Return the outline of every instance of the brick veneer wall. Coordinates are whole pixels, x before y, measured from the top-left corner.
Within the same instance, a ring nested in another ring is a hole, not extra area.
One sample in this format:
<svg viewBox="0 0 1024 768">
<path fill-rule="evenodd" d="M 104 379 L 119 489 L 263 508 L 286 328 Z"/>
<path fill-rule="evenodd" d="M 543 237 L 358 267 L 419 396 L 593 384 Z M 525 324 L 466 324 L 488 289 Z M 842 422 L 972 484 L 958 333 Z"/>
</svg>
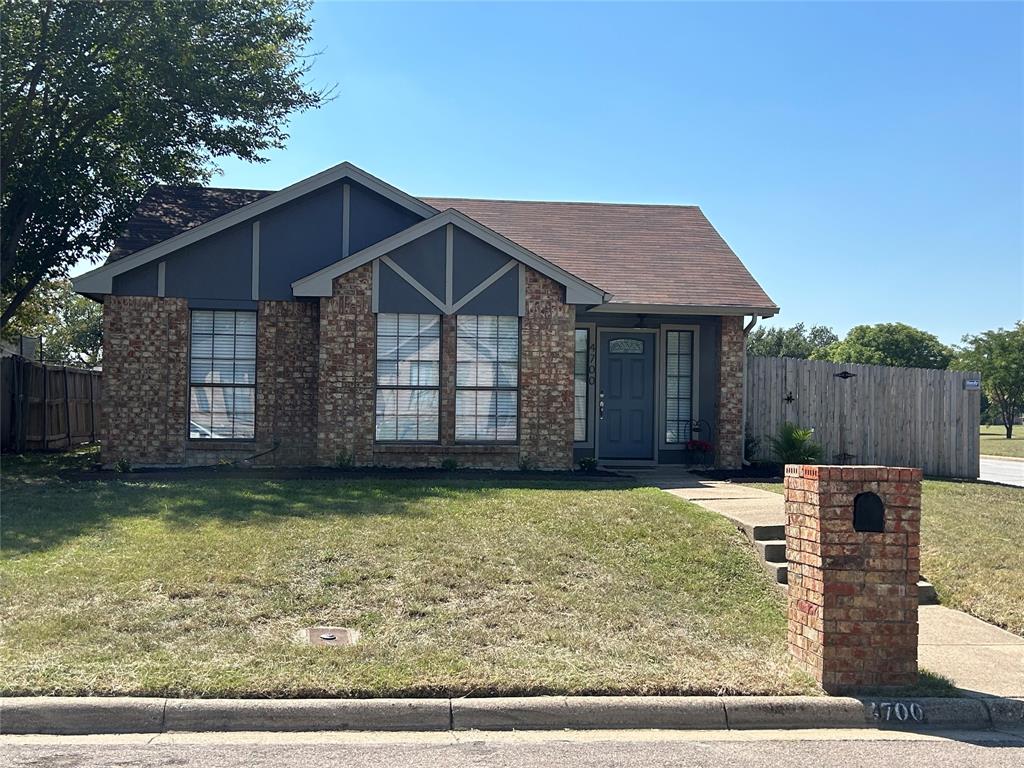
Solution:
<svg viewBox="0 0 1024 768">
<path fill-rule="evenodd" d="M 259 306 L 257 348 L 256 426 L 257 452 L 274 450 L 257 459 L 257 463 L 284 465 L 315 465 L 317 458 L 317 425 L 319 362 L 320 306 L 315 302 L 287 301 L 260 301 Z"/>
<path fill-rule="evenodd" d="M 509 469 L 525 465 L 541 469 L 567 469 L 572 467 L 573 427 L 573 393 L 574 307 L 565 304 L 562 287 L 543 275 L 527 269 L 526 313 L 521 322 L 520 367 L 520 433 L 518 445 L 472 445 L 455 443 L 456 317 L 442 317 L 439 443 L 418 445 L 375 443 L 375 349 L 376 323 L 372 311 L 372 270 L 366 265 L 335 279 L 333 297 L 321 299 L 317 437 L 319 463 L 334 464 L 341 454 L 358 465 L 397 466 L 438 466 L 448 457 L 464 466 Z"/>
<path fill-rule="evenodd" d="M 903 468 L 788 465 L 785 472 L 786 538 L 788 564 L 788 643 L 791 654 L 811 672 L 827 692 L 842 692 L 868 688 L 917 684 L 918 596 L 920 529 L 920 469 Z M 853 510 L 855 495 L 867 491 L 878 494 L 885 506 L 884 532 L 872 533 L 854 531 Z"/>
<path fill-rule="evenodd" d="M 743 318 L 738 316 L 722 316 L 719 351 L 719 373 L 717 415 L 717 443 L 715 457 L 716 467 L 734 469 L 742 466 L 743 452 L 743 415 L 745 340 L 743 329 Z"/>
<path fill-rule="evenodd" d="M 375 320 L 372 310 L 372 267 L 368 263 L 335 279 L 331 297 L 321 299 L 320 310 L 317 411 L 317 455 L 321 464 L 336 464 L 340 457 L 359 466 L 373 465 L 376 360 L 375 345 Z"/>
<path fill-rule="evenodd" d="M 574 351 L 575 307 L 564 303 L 564 288 L 540 273 L 526 269 L 526 311 L 521 323 L 520 376 L 520 431 L 521 461 L 526 465 L 542 469 L 570 469 L 573 461 L 574 411 Z"/>
<path fill-rule="evenodd" d="M 135 464 L 179 464 L 183 462 L 187 423 L 189 310 L 186 300 L 150 297 L 106 296 L 104 303 L 102 418 L 103 429 L 101 457 L 104 464 L 110 465 L 123 458 Z"/>
</svg>

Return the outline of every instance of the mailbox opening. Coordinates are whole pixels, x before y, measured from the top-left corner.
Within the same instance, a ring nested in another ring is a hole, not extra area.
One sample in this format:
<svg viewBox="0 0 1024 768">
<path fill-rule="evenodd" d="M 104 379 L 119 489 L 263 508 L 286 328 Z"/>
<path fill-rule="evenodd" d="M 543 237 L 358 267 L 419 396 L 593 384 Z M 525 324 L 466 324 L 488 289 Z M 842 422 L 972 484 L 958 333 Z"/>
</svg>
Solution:
<svg viewBox="0 0 1024 768">
<path fill-rule="evenodd" d="M 872 492 L 864 492 L 857 495 L 854 499 L 853 522 L 855 532 L 884 532 L 884 515 L 885 507 L 880 497 Z"/>
</svg>

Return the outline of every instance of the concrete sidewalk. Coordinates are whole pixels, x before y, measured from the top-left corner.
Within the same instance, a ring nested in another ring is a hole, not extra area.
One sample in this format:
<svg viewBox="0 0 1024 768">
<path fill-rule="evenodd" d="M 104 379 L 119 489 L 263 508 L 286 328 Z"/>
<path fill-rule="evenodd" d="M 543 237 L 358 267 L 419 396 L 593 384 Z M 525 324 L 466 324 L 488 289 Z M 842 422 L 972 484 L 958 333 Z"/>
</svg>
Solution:
<svg viewBox="0 0 1024 768">
<path fill-rule="evenodd" d="M 921 605 L 919 611 L 919 663 L 923 668 L 948 678 L 966 692 L 983 696 L 1024 698 L 1024 639 L 962 612 L 937 605 Z M 650 476 L 651 485 L 724 516 L 745 532 L 753 542 L 757 527 L 785 526 L 786 519 L 783 495 L 731 482 L 706 480 L 686 472 L 660 472 Z"/>
</svg>

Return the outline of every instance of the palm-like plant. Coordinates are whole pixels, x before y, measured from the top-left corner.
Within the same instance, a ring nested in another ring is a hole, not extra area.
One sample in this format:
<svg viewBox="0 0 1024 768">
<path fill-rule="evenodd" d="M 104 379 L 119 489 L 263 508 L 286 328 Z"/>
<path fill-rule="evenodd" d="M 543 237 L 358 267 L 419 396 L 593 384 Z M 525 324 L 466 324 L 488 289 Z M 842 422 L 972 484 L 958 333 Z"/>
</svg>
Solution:
<svg viewBox="0 0 1024 768">
<path fill-rule="evenodd" d="M 768 439 L 772 452 L 777 461 L 784 464 L 799 464 L 816 463 L 820 461 L 823 453 L 821 446 L 813 441 L 813 429 L 806 429 L 789 422 L 785 422 L 780 429 L 779 435 Z"/>
</svg>

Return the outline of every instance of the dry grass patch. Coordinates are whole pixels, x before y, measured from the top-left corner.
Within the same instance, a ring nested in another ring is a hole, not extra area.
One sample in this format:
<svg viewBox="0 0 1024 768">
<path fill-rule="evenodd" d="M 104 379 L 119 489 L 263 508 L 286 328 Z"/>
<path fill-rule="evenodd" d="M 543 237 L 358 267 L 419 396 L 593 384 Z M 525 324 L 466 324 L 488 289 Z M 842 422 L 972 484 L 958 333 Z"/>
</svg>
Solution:
<svg viewBox="0 0 1024 768">
<path fill-rule="evenodd" d="M 1024 427 L 1018 425 L 1014 430 L 1014 435 L 1012 439 L 1005 439 L 1005 427 L 999 426 L 982 425 L 980 436 L 980 453 L 984 455 L 1003 457 L 1024 458 Z"/>
<path fill-rule="evenodd" d="M 8 694 L 137 694 L 183 696 L 344 696 L 549 693 L 799 693 L 814 689 L 787 659 L 782 601 L 760 572 L 753 552 L 736 530 L 718 516 L 652 489 L 517 480 L 412 482 L 399 480 L 279 481 L 236 479 L 160 482 L 137 480 L 69 483 L 5 467 L 3 541 L 0 582 L 2 692 Z M 345 625 L 361 630 L 362 643 L 350 648 L 308 647 L 294 641 L 295 630 L 308 625 Z"/>
</svg>

